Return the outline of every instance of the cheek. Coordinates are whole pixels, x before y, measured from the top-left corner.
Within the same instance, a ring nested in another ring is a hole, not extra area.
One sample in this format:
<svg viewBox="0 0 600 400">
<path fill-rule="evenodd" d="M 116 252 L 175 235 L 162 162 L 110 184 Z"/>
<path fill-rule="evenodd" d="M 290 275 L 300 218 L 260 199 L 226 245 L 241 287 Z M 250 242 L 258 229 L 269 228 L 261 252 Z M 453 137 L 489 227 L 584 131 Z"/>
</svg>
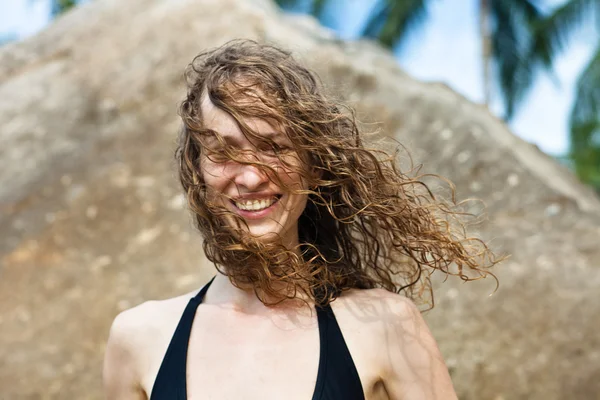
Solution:
<svg viewBox="0 0 600 400">
<path fill-rule="evenodd" d="M 208 161 L 201 163 L 201 174 L 206 186 L 206 199 L 210 202 L 216 202 L 220 204 L 222 198 L 221 194 L 226 193 L 227 186 L 230 181 L 226 176 L 225 166 L 222 164 L 218 164 Z"/>
<path fill-rule="evenodd" d="M 306 173 L 297 167 L 295 168 L 287 168 L 279 174 L 279 177 L 286 188 L 289 188 L 290 199 L 291 203 L 289 205 L 292 207 L 294 214 L 299 213 L 301 214 L 305 206 L 308 199 L 308 195 L 304 193 L 298 193 L 299 190 L 308 190 L 308 183 L 304 177 Z"/>
<path fill-rule="evenodd" d="M 307 189 L 307 183 L 304 177 L 306 175 L 305 168 L 302 168 L 302 165 L 295 158 L 293 161 L 289 161 L 287 165 L 282 163 L 278 165 L 278 176 L 281 181 L 287 186 L 291 189 Z"/>
<path fill-rule="evenodd" d="M 278 177 L 285 186 L 287 188 L 292 190 L 297 189 L 301 189 L 303 185 L 303 181 L 300 174 L 294 171 L 285 170 L 278 173 Z"/>
<path fill-rule="evenodd" d="M 221 189 L 227 181 L 225 175 L 225 168 L 223 164 L 217 164 L 205 159 L 201 163 L 201 171 L 202 177 L 206 185 L 215 189 Z"/>
</svg>

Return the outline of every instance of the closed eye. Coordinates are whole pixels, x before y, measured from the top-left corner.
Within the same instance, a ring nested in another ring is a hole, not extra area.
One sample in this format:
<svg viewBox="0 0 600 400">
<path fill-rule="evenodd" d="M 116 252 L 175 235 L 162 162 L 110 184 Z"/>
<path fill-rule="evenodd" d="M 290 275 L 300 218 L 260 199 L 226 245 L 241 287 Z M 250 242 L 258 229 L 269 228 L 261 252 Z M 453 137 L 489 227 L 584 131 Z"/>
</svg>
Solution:
<svg viewBox="0 0 600 400">
<path fill-rule="evenodd" d="M 286 153 L 292 151 L 292 148 L 288 146 L 279 144 L 277 143 L 273 143 L 271 144 L 265 144 L 258 147 L 258 150 L 265 153 L 272 155 L 274 155 Z"/>
</svg>

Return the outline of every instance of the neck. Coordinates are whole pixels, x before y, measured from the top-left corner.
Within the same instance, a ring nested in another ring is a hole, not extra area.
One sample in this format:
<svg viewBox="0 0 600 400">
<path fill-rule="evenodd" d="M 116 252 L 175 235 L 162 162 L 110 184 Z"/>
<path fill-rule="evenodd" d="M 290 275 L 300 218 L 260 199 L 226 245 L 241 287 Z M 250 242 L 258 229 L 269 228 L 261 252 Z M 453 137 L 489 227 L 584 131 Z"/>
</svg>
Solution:
<svg viewBox="0 0 600 400">
<path fill-rule="evenodd" d="M 299 238 L 298 229 L 296 226 L 292 231 L 292 235 L 286 235 L 282 240 L 282 245 L 288 249 L 289 250 L 294 249 L 291 251 L 294 251 L 299 257 L 301 252 L 300 251 L 299 247 L 300 243 Z"/>
<path fill-rule="evenodd" d="M 222 306 L 237 311 L 254 314 L 264 312 L 269 312 L 278 309 L 285 309 L 285 310 L 306 308 L 305 300 L 312 305 L 313 303 L 305 294 L 298 292 L 296 298 L 292 299 L 287 299 L 273 306 L 267 306 L 256 296 L 253 286 L 241 287 L 237 287 L 232 284 L 228 277 L 218 272 L 206 295 L 204 303 Z M 258 292 L 265 301 L 272 304 L 276 299 L 270 298 L 259 290 Z M 279 285 L 275 285 L 275 289 L 279 289 L 284 290 L 284 284 Z"/>
</svg>

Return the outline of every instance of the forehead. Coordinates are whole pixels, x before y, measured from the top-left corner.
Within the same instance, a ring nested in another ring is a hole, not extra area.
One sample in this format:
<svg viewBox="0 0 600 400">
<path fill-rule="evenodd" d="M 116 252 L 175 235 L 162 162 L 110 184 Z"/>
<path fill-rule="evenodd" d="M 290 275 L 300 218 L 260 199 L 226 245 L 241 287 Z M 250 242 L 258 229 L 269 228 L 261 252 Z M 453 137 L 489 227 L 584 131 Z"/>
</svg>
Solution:
<svg viewBox="0 0 600 400">
<path fill-rule="evenodd" d="M 201 113 L 203 117 L 204 128 L 218 132 L 221 136 L 234 136 L 232 137 L 244 136 L 235 119 L 231 115 L 215 106 L 210 100 L 206 93 L 202 96 L 201 107 Z M 277 131 L 271 124 L 264 120 L 256 118 L 245 117 L 242 121 L 246 124 L 255 132 L 265 136 L 279 136 Z M 248 98 L 248 102 L 254 101 L 250 98 Z"/>
</svg>

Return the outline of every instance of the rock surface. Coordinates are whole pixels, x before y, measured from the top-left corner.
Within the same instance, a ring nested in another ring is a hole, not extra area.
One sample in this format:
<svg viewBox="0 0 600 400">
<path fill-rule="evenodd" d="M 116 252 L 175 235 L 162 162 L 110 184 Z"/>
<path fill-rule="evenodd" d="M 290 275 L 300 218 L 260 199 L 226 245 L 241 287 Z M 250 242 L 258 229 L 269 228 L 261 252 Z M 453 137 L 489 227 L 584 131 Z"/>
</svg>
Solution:
<svg viewBox="0 0 600 400">
<path fill-rule="evenodd" d="M 487 220 L 479 229 L 480 234 L 513 257 L 496 270 L 502 286 L 491 298 L 494 282 L 488 280 L 466 284 L 454 278 L 436 285 L 436 308 L 425 315 L 447 361 L 461 399 L 589 399 L 600 393 L 600 304 L 597 300 L 600 283 L 600 202 L 567 171 L 532 146 L 513 136 L 503 123 L 443 85 L 418 82 L 402 72 L 389 53 L 369 43 L 342 43 L 310 19 L 283 17 L 269 1 L 218 0 L 96 0 L 65 15 L 38 36 L 0 48 L 0 360 L 0 399 L 101 399 L 101 365 L 108 328 L 117 312 L 150 298 L 164 298 L 199 287 L 213 271 L 202 255 L 200 238 L 194 232 L 175 178 L 172 154 L 178 123 L 176 108 L 183 95 L 182 70 L 198 51 L 238 37 L 275 41 L 291 49 L 320 74 L 326 84 L 357 109 L 362 119 L 382 122 L 385 132 L 401 140 L 429 172 L 440 173 L 455 182 L 459 198 L 480 197 L 488 206 Z"/>
</svg>

